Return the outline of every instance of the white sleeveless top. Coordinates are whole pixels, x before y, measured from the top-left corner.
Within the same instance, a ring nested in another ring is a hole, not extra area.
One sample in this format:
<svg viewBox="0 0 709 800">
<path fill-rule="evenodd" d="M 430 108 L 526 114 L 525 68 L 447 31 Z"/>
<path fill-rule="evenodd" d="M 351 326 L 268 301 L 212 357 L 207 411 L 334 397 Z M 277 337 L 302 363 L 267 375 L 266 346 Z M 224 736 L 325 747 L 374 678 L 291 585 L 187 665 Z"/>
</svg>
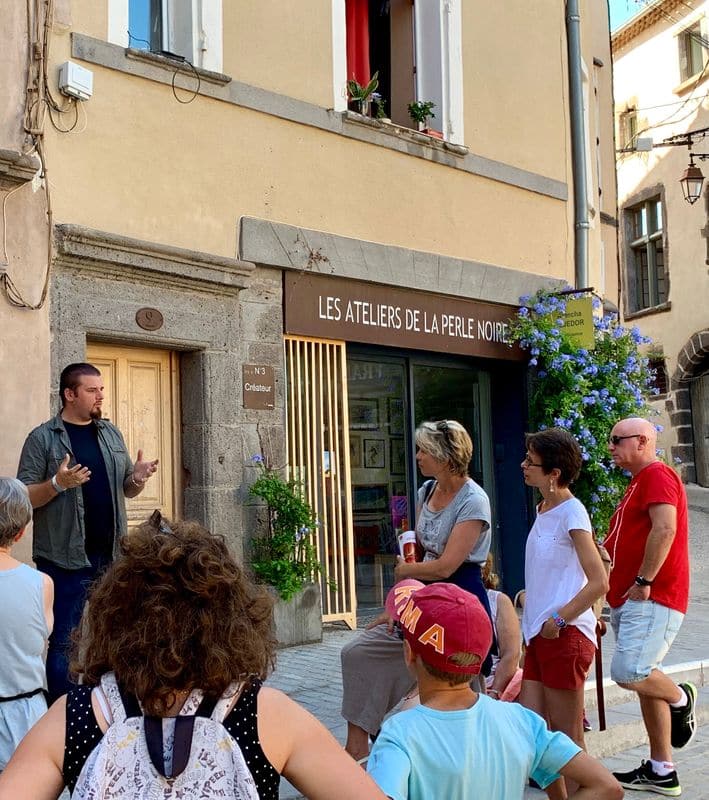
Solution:
<svg viewBox="0 0 709 800">
<path fill-rule="evenodd" d="M 0 697 L 10 697 L 46 687 L 46 675 L 43 654 L 48 633 L 44 610 L 42 573 L 23 563 L 11 569 L 0 571 L 0 654 Z"/>
</svg>

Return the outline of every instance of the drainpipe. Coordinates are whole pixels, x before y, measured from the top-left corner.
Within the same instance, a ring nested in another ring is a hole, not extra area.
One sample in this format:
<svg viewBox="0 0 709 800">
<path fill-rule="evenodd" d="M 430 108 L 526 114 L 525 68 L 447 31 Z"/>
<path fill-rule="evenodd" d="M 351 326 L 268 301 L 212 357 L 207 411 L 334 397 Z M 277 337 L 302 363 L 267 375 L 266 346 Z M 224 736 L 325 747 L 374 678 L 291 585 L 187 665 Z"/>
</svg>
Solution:
<svg viewBox="0 0 709 800">
<path fill-rule="evenodd" d="M 578 0 L 566 0 L 566 23 L 569 81 L 570 124 L 574 194 L 575 241 L 574 246 L 575 284 L 576 288 L 588 287 L 588 236 L 589 228 L 587 194 L 587 175 L 582 77 L 582 63 L 580 33 L 580 16 Z"/>
</svg>

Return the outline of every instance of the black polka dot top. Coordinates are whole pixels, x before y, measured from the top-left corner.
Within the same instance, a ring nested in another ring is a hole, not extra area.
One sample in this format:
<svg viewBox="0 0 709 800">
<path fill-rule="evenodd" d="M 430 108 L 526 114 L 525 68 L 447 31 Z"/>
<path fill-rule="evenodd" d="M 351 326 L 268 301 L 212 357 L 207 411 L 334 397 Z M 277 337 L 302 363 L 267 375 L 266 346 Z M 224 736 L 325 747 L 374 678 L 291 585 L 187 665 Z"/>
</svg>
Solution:
<svg viewBox="0 0 709 800">
<path fill-rule="evenodd" d="M 258 740 L 257 721 L 257 696 L 262 684 L 259 679 L 252 679 L 250 685 L 244 689 L 236 704 L 224 721 L 224 726 L 240 747 L 246 764 L 254 779 L 260 800 L 278 800 L 279 793 L 280 775 L 267 759 Z M 85 762 L 103 735 L 94 715 L 91 703 L 92 687 L 81 685 L 72 688 L 67 697 L 67 703 L 63 775 L 67 787 L 72 793 Z"/>
</svg>

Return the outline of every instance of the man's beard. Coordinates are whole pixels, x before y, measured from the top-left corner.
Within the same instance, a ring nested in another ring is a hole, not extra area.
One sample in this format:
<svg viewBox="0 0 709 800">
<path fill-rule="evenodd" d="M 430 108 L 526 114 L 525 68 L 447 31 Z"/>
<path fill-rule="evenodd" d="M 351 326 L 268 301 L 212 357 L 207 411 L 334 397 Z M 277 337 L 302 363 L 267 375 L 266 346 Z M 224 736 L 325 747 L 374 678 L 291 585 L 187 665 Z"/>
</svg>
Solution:
<svg viewBox="0 0 709 800">
<path fill-rule="evenodd" d="M 90 416 L 92 420 L 100 420 L 102 417 L 102 410 L 100 407 L 94 409 L 90 412 Z"/>
</svg>

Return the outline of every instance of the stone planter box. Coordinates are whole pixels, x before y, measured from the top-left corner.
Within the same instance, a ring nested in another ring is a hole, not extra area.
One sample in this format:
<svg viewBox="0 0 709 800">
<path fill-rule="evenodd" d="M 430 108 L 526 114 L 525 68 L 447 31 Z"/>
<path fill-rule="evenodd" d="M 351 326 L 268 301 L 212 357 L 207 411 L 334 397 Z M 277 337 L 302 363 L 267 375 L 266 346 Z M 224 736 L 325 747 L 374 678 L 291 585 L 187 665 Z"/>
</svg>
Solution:
<svg viewBox="0 0 709 800">
<path fill-rule="evenodd" d="M 275 601 L 273 611 L 276 634 L 279 648 L 322 641 L 322 626 L 321 593 L 319 584 L 310 584 L 288 601 L 284 601 L 276 591 L 270 588 Z"/>
</svg>

